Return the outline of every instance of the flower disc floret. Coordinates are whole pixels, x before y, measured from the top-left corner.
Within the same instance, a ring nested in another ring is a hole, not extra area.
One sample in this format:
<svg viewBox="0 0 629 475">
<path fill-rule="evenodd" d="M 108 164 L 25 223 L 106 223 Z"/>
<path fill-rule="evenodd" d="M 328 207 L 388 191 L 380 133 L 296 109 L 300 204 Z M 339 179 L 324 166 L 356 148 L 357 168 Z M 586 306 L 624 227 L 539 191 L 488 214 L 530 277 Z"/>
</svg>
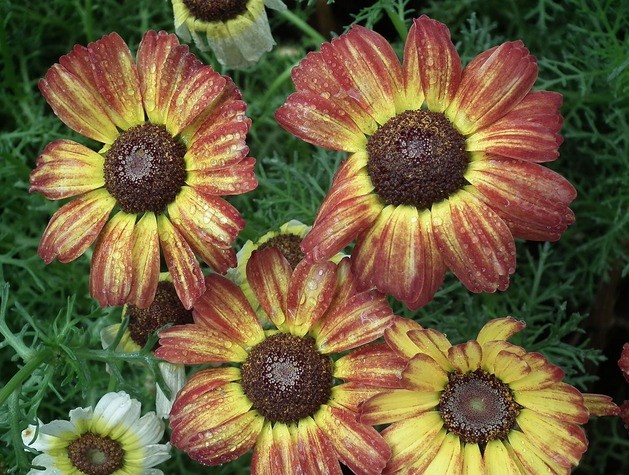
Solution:
<svg viewBox="0 0 629 475">
<path fill-rule="evenodd" d="M 189 9 L 192 14 L 200 20 L 207 22 L 227 21 L 236 17 L 246 11 L 247 0 L 183 0 L 184 5 Z"/>
<path fill-rule="evenodd" d="M 120 444 L 108 437 L 103 437 L 89 432 L 84 434 L 69 444 L 67 450 L 69 459 L 72 465 L 82 472 L 88 475 L 110 475 L 124 466 L 124 452 Z"/>
</svg>

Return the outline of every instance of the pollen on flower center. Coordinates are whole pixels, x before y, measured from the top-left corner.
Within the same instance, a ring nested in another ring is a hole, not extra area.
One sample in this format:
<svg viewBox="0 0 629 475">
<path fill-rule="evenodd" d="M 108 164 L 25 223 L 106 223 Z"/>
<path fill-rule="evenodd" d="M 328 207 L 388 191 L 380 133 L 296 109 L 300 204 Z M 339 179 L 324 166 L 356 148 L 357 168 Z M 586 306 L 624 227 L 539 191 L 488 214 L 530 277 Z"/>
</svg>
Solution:
<svg viewBox="0 0 629 475">
<path fill-rule="evenodd" d="M 154 301 L 147 309 L 141 309 L 133 305 L 127 305 L 126 313 L 129 317 L 129 323 L 128 327 L 132 340 L 140 346 L 144 346 L 151 335 L 160 328 L 169 323 L 180 325 L 193 322 L 192 311 L 185 309 L 178 296 L 172 283 L 167 281 L 161 281 L 158 285 Z"/>
<path fill-rule="evenodd" d="M 367 170 L 378 195 L 386 204 L 399 205 L 413 205 L 419 209 L 429 208 L 433 204 L 446 198 L 465 184 L 463 175 L 467 167 L 469 160 L 465 147 L 465 139 L 443 114 L 424 110 L 413 110 L 404 112 L 394 117 L 378 129 L 370 138 L 367 145 L 368 159 Z"/>
<path fill-rule="evenodd" d="M 188 8 L 195 18 L 208 22 L 227 21 L 245 12 L 248 0 L 183 0 L 184 5 Z"/>
<path fill-rule="evenodd" d="M 304 258 L 304 254 L 301 249 L 300 246 L 302 238 L 293 234 L 280 234 L 270 239 L 259 246 L 258 250 L 264 249 L 270 247 L 279 249 L 291 266 L 294 269 L 300 261 Z"/>
<path fill-rule="evenodd" d="M 123 467 L 125 453 L 120 444 L 108 437 L 102 437 L 91 432 L 87 432 L 69 444 L 67 448 L 68 457 L 73 466 L 82 472 L 88 475 L 110 475 Z"/>
<path fill-rule="evenodd" d="M 504 439 L 513 427 L 521 408 L 514 400 L 510 388 L 504 383 L 491 374 L 479 369 L 465 374 L 455 372 L 449 374 L 449 381 L 440 397 L 439 410 L 447 430 L 459 436 L 464 442 L 484 444 L 491 440 Z"/>
<path fill-rule="evenodd" d="M 164 211 L 166 206 L 173 201 L 185 183 L 186 175 L 184 159 L 186 148 L 184 144 L 171 136 L 163 125 L 147 123 L 130 128 L 121 134 L 107 151 L 104 165 L 105 187 L 116 200 L 121 209 L 128 213 L 154 212 L 159 213 Z"/>
<path fill-rule="evenodd" d="M 269 337 L 253 348 L 242 367 L 242 382 L 243 390 L 253 404 L 253 408 L 260 412 L 268 421 L 286 423 L 296 422 L 315 413 L 318 408 L 329 400 L 332 386 L 332 360 L 316 350 L 312 337 L 300 338 L 286 333 L 279 333 Z"/>
</svg>

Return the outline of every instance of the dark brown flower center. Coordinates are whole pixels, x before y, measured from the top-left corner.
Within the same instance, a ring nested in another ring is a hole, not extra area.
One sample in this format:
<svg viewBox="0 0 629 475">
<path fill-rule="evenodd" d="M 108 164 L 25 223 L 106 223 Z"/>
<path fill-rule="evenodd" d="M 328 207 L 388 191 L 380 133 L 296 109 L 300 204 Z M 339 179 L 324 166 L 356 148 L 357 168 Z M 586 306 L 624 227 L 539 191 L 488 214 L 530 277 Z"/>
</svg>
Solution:
<svg viewBox="0 0 629 475">
<path fill-rule="evenodd" d="M 183 0 L 184 4 L 195 18 L 208 22 L 227 21 L 236 17 L 246 11 L 247 0 Z"/>
<path fill-rule="evenodd" d="M 302 238 L 293 234 L 281 234 L 272 238 L 260 245 L 258 249 L 261 250 L 270 247 L 279 249 L 294 270 L 300 261 L 304 258 L 304 254 L 301 249 L 300 246 Z"/>
<path fill-rule="evenodd" d="M 147 123 L 130 128 L 120 134 L 106 154 L 104 169 L 105 179 L 105 187 L 116 200 L 121 209 L 128 213 L 140 213 L 148 211 L 158 213 L 163 212 L 166 206 L 173 201 L 185 183 L 186 175 L 184 159 L 186 148 L 184 144 L 171 136 L 163 125 Z"/>
<path fill-rule="evenodd" d="M 192 312 L 184 308 L 178 296 L 172 283 L 167 281 L 161 281 L 158 285 L 154 301 L 147 309 L 141 309 L 132 305 L 127 305 L 126 315 L 130 316 L 128 328 L 132 339 L 138 345 L 143 347 L 146 343 L 149 337 L 166 324 L 171 323 L 179 325 L 193 322 Z"/>
<path fill-rule="evenodd" d="M 102 437 L 91 432 L 87 432 L 69 444 L 67 448 L 67 454 L 72 465 L 82 472 L 88 475 L 109 475 L 122 468 L 124 464 L 124 457 L 125 453 L 119 443 L 108 437 Z"/>
<path fill-rule="evenodd" d="M 367 145 L 368 159 L 367 170 L 378 195 L 386 204 L 399 205 L 413 205 L 419 209 L 425 209 L 449 196 L 465 184 L 463 175 L 467 167 L 469 159 L 465 147 L 465 139 L 443 114 L 429 111 L 415 110 L 404 112 L 394 117 L 378 129 L 370 138 Z"/>
<path fill-rule="evenodd" d="M 493 375 L 481 369 L 464 374 L 455 372 L 449 374 L 449 381 L 440 397 L 439 410 L 447 430 L 459 436 L 464 442 L 484 444 L 491 440 L 506 438 L 507 434 L 516 425 L 516 419 L 520 412 L 521 406 L 514 401 L 513 394 L 508 386 Z"/>
<path fill-rule="evenodd" d="M 242 367 L 242 385 L 245 393 L 253 404 L 253 408 L 260 412 L 268 421 L 286 423 L 296 422 L 315 413 L 320 406 L 329 400 L 332 386 L 332 362 L 330 358 L 321 354 L 316 350 L 313 339 L 309 337 L 301 338 L 286 333 L 279 333 L 269 337 L 252 349 Z"/>
</svg>

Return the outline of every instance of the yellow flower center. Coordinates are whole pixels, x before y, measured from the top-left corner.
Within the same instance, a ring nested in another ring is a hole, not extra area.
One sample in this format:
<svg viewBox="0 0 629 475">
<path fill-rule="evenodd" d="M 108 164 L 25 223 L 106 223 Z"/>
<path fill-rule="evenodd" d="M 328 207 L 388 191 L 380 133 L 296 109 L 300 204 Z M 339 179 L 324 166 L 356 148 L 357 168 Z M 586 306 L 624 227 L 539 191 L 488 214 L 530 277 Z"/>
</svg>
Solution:
<svg viewBox="0 0 629 475">
<path fill-rule="evenodd" d="M 405 111 L 394 117 L 378 129 L 370 138 L 367 145 L 368 159 L 367 170 L 377 194 L 386 204 L 399 205 L 412 205 L 419 209 L 429 208 L 432 204 L 443 200 L 466 184 L 463 175 L 470 159 L 465 149 L 465 139 L 443 114 L 424 110 Z"/>
<path fill-rule="evenodd" d="M 493 375 L 481 369 L 464 374 L 454 372 L 449 374 L 449 381 L 441 395 L 438 408 L 446 429 L 460 437 L 464 442 L 484 444 L 491 440 L 506 438 L 507 434 L 516 425 L 516 419 L 520 412 L 521 406 L 514 401 L 513 395 L 509 387 Z"/>
<path fill-rule="evenodd" d="M 172 283 L 167 281 L 162 281 L 158 285 L 154 301 L 147 309 L 141 309 L 132 305 L 127 306 L 126 313 L 129 317 L 129 324 L 128 328 L 133 341 L 140 346 L 144 346 L 150 336 L 154 334 L 157 330 L 170 323 L 179 325 L 193 322 L 192 312 L 184 308 L 176 292 Z"/>
<path fill-rule="evenodd" d="M 252 349 L 242 367 L 242 382 L 243 390 L 253 404 L 253 408 L 260 412 L 266 419 L 272 422 L 291 423 L 314 414 L 318 408 L 329 400 L 332 386 L 332 362 L 330 358 L 319 353 L 315 347 L 313 338 L 300 338 L 286 333 L 279 333 L 269 337 Z"/>
<path fill-rule="evenodd" d="M 67 454 L 72 465 L 82 472 L 88 475 L 109 475 L 124 467 L 124 457 L 125 453 L 119 443 L 108 437 L 102 437 L 91 432 L 87 432 L 69 444 L 67 448 Z"/>
<path fill-rule="evenodd" d="M 236 17 L 246 11 L 247 0 L 183 0 L 184 4 L 193 15 L 197 19 L 209 22 L 227 21 Z"/>
<path fill-rule="evenodd" d="M 259 246 L 259 250 L 271 247 L 279 249 L 280 251 L 288 261 L 293 269 L 295 268 L 300 261 L 304 258 L 304 254 L 301 249 L 300 246 L 302 238 L 293 234 L 280 234 L 268 240 Z"/>
<path fill-rule="evenodd" d="M 131 214 L 146 212 L 162 213 L 169 203 L 173 202 L 185 182 L 186 176 L 184 157 L 186 150 L 185 145 L 171 136 L 163 125 L 147 123 L 130 128 L 120 134 L 106 154 L 104 168 L 105 186 L 107 190 L 116 200 L 122 210 Z"/>
</svg>

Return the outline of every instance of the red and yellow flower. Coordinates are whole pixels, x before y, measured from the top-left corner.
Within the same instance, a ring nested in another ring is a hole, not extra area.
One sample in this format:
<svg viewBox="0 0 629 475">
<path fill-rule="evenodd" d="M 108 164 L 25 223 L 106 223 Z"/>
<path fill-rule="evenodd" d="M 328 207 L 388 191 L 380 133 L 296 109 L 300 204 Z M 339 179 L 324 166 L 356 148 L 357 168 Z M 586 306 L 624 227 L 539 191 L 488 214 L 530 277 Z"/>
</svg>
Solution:
<svg viewBox="0 0 629 475">
<path fill-rule="evenodd" d="M 331 189 L 320 207 L 312 230 L 301 245 L 309 260 L 329 257 L 358 237 L 352 260 L 354 269 L 364 285 L 374 285 L 415 309 L 429 302 L 442 283 L 448 267 L 471 292 L 505 290 L 516 265 L 514 238 L 555 241 L 575 219 L 568 206 L 577 194 L 568 181 L 539 163 L 556 160 L 561 140 L 560 93 L 531 90 L 538 73 L 536 60 L 520 41 L 504 43 L 477 56 L 464 69 L 446 26 L 425 16 L 415 20 L 407 38 L 402 65 L 389 44 L 379 34 L 359 26 L 306 56 L 291 74 L 297 90 L 275 114 L 280 125 L 303 140 L 323 147 L 352 153 L 336 173 Z"/>
<path fill-rule="evenodd" d="M 588 404 L 598 407 L 598 416 L 618 411 L 608 398 L 597 395 L 582 395 L 578 390 L 562 381 L 564 374 L 560 368 L 551 364 L 540 353 L 532 353 L 505 341 L 524 328 L 524 323 L 510 318 L 490 320 L 481 330 L 476 340 L 454 346 L 438 331 L 426 329 L 409 320 L 397 320 L 385 333 L 385 339 L 391 348 L 408 362 L 402 374 L 401 387 L 375 396 L 363 404 L 361 421 L 372 424 L 392 424 L 381 432 L 393 452 L 384 473 L 477 474 L 536 474 L 545 473 L 568 474 L 572 466 L 576 466 L 588 445 L 581 425 L 589 420 Z"/>
<path fill-rule="evenodd" d="M 37 251 L 47 264 L 57 257 L 62 262 L 72 261 L 84 253 L 97 238 L 91 265 L 90 292 L 102 306 L 129 303 L 144 308 L 152 303 L 158 283 L 161 249 L 181 301 L 188 309 L 206 288 L 197 255 L 218 272 L 223 273 L 237 263 L 233 243 L 244 222 L 237 210 L 220 196 L 249 192 L 258 185 L 253 172 L 255 160 L 249 157 L 245 141 L 250 125 L 240 93 L 230 78 L 221 76 L 208 66 L 204 66 L 172 35 L 150 31 L 141 40 L 135 63 L 126 44 L 115 32 L 85 47 L 77 46 L 50 69 L 39 84 L 40 90 L 58 117 L 73 130 L 105 145 L 96 152 L 74 141 L 62 139 L 50 143 L 38 158 L 36 169 L 30 174 L 31 189 L 53 200 L 77 196 L 53 215 Z"/>
<path fill-rule="evenodd" d="M 384 295 L 375 290 L 359 291 L 347 257 L 338 264 L 327 261 L 312 263 L 302 261 L 294 270 L 276 247 L 253 252 L 247 268 L 247 279 L 260 304 L 276 328 L 264 331 L 242 291 L 231 281 L 215 274 L 206 277 L 207 291 L 193 308 L 194 324 L 174 327 L 161 331 L 157 356 L 174 363 L 195 364 L 224 363 L 228 365 L 201 370 L 191 377 L 177 396 L 170 415 L 171 443 L 201 463 L 215 465 L 234 460 L 253 448 L 252 473 L 270 475 L 300 473 L 341 474 L 340 461 L 356 473 L 379 474 L 390 455 L 389 448 L 376 430 L 357 421 L 359 404 L 384 389 L 397 387 L 404 360 L 395 355 L 384 342 L 361 346 L 381 336 L 393 317 Z M 337 360 L 330 355 L 352 350 Z"/>
</svg>

